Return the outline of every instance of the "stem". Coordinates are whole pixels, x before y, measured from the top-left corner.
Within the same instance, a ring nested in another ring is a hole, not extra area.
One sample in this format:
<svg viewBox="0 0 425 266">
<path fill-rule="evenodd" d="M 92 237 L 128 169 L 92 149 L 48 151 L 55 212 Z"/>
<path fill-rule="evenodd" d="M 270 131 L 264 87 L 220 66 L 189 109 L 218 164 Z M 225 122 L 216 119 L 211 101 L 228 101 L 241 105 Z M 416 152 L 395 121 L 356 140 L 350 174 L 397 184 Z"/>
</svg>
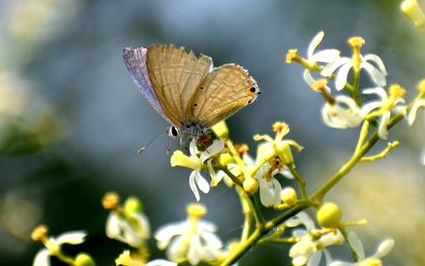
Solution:
<svg viewBox="0 0 425 266">
<path fill-rule="evenodd" d="M 304 200 L 308 199 L 308 195 L 306 187 L 306 183 L 303 177 L 300 175 L 295 166 L 295 164 L 293 164 L 288 167 L 288 168 L 292 175 L 294 176 L 300 187 L 302 195 L 302 197 Z"/>
<path fill-rule="evenodd" d="M 378 134 L 376 129 L 371 138 L 364 144 L 361 147 L 344 165 L 317 190 L 312 194 L 311 199 L 313 200 L 317 200 L 321 201 L 326 193 L 338 183 L 362 158 L 376 143 L 379 139 Z M 403 115 L 396 115 L 389 121 L 388 125 L 388 129 L 392 127 L 401 120 L 403 119 Z"/>
<path fill-rule="evenodd" d="M 222 266 L 227 266 L 232 264 L 235 262 L 243 255 L 256 243 L 265 235 L 268 233 L 278 225 L 302 210 L 307 208 L 310 206 L 304 202 L 294 205 L 291 209 L 272 220 L 268 222 L 263 226 L 257 227 L 251 236 L 236 249 L 219 265 Z"/>
<path fill-rule="evenodd" d="M 348 240 L 348 236 L 347 232 L 343 226 L 341 226 L 338 228 L 340 232 L 341 232 L 343 236 L 346 241 L 347 244 L 351 251 L 354 261 L 358 262 L 359 261 L 359 257 L 355 250 L 352 246 Z"/>
</svg>

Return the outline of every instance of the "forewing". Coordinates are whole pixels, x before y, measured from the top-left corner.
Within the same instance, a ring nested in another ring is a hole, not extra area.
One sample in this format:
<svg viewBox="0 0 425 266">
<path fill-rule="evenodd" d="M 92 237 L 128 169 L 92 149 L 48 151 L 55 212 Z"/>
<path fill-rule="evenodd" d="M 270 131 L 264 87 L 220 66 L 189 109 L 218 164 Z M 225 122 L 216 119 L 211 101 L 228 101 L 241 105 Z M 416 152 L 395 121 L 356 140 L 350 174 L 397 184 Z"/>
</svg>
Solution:
<svg viewBox="0 0 425 266">
<path fill-rule="evenodd" d="M 197 89 L 207 73 L 211 71 L 212 65 L 212 61 L 209 57 L 202 55 L 198 57 L 191 51 L 187 53 L 182 47 L 178 48 L 168 44 L 163 45 L 156 45 L 148 48 L 147 59 L 147 64 L 150 80 L 155 93 L 161 106 L 165 113 L 170 119 L 174 125 L 180 126 L 185 121 L 191 118 L 186 116 L 192 114 L 186 110 Z"/>
<path fill-rule="evenodd" d="M 128 70 L 131 74 L 133 80 L 140 89 L 142 93 L 156 112 L 157 111 L 167 122 L 171 123 L 163 111 L 159 102 L 158 101 L 151 83 L 149 79 L 148 71 L 146 63 L 147 61 L 147 48 L 142 47 L 136 48 L 127 47 L 123 49 L 122 54 L 125 64 Z"/>
<path fill-rule="evenodd" d="M 194 97 L 191 103 L 192 108 L 191 109 L 194 120 L 203 124 L 208 127 L 232 115 L 245 106 L 255 101 L 256 97 L 261 93 L 255 81 L 243 67 L 233 64 L 227 64 L 216 68 L 205 77 L 197 91 L 196 97 Z"/>
</svg>

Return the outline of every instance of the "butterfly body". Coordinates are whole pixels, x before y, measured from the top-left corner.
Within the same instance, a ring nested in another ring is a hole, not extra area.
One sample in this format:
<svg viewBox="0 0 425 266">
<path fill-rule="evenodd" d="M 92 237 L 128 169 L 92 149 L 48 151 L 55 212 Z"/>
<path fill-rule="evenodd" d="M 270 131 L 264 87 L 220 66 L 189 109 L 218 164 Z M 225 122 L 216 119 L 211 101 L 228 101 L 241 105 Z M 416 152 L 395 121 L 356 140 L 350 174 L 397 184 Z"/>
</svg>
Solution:
<svg viewBox="0 0 425 266">
<path fill-rule="evenodd" d="M 168 44 L 152 45 L 147 48 L 142 47 L 136 48 L 124 48 L 122 55 L 127 68 L 131 74 L 134 81 L 153 108 L 169 123 L 176 134 L 188 138 L 196 137 L 203 134 L 207 128 L 232 115 L 245 106 L 255 101 L 257 95 L 261 93 L 255 81 L 243 67 L 235 64 L 226 64 L 219 67 L 213 68 L 212 58 L 204 55 L 196 56 L 192 51 L 188 52 L 182 47 L 178 48 Z"/>
</svg>

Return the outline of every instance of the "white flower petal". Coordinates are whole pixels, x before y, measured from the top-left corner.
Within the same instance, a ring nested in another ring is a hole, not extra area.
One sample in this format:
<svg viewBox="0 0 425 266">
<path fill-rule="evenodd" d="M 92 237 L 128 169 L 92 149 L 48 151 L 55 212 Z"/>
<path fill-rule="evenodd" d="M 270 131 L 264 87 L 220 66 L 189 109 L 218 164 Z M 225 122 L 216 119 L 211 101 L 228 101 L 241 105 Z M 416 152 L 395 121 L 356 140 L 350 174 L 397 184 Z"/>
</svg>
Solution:
<svg viewBox="0 0 425 266">
<path fill-rule="evenodd" d="M 314 222 L 310 216 L 305 212 L 300 212 L 296 215 L 301 222 L 305 227 L 307 231 L 311 231 L 311 230 L 315 229 Z"/>
<path fill-rule="evenodd" d="M 205 244 L 208 248 L 215 249 L 217 250 L 222 248 L 223 246 L 222 242 L 214 233 L 206 232 L 202 232 L 200 235 L 203 240 L 204 240 Z"/>
<path fill-rule="evenodd" d="M 339 261 L 335 261 L 331 263 L 330 262 L 329 266 L 356 266 L 356 264 L 354 263 L 348 263 Z"/>
<path fill-rule="evenodd" d="M 381 58 L 378 56 L 374 54 L 368 54 L 363 57 L 364 62 L 365 61 L 371 61 L 375 63 L 378 67 L 381 72 L 385 75 L 387 75 L 387 72 L 384 64 Z"/>
<path fill-rule="evenodd" d="M 195 175 L 195 181 L 200 190 L 205 193 L 208 193 L 210 189 L 209 183 L 207 181 L 201 174 L 198 170 Z"/>
<path fill-rule="evenodd" d="M 132 216 L 138 221 L 138 223 L 140 226 L 139 235 L 144 238 L 146 239 L 150 238 L 150 225 L 148 220 L 146 216 L 142 214 L 137 214 L 137 213 Z"/>
<path fill-rule="evenodd" d="M 189 151 L 191 156 L 197 156 L 197 150 L 198 152 L 197 146 L 197 142 L 195 138 L 190 142 L 189 149 Z"/>
<path fill-rule="evenodd" d="M 312 76 L 309 70 L 305 69 L 307 70 L 304 70 L 303 74 L 303 78 L 305 82 L 306 82 L 308 86 L 312 88 L 315 81 L 315 80 Z"/>
<path fill-rule="evenodd" d="M 177 266 L 177 263 L 171 262 L 166 260 L 160 259 L 158 259 L 147 263 L 147 264 L 144 265 L 146 266 Z"/>
<path fill-rule="evenodd" d="M 352 64 L 352 59 L 347 57 L 341 57 L 341 58 L 326 65 L 322 71 L 321 70 L 321 75 L 328 77 L 332 74 L 341 66 L 345 64 Z"/>
<path fill-rule="evenodd" d="M 202 244 L 200 239 L 198 235 L 194 235 L 191 240 L 190 245 L 188 252 L 187 258 L 190 264 L 192 265 L 196 265 L 203 259 L 204 255 Z"/>
<path fill-rule="evenodd" d="M 420 100 L 416 100 L 412 106 L 410 111 L 408 115 L 408 123 L 409 125 L 413 125 L 413 124 L 416 119 L 416 115 L 418 111 L 419 108 L 421 107 L 425 108 L 425 99 L 418 99 Z"/>
<path fill-rule="evenodd" d="M 106 231 L 106 235 L 110 238 L 115 238 L 115 236 L 120 235 L 121 230 L 120 227 L 120 219 L 114 212 L 110 212 L 107 219 L 105 231 Z"/>
<path fill-rule="evenodd" d="M 316 53 L 311 57 L 311 60 L 318 62 L 329 63 L 336 61 L 339 57 L 340 55 L 340 51 L 336 49 L 325 49 L 327 50 L 323 50 Z"/>
<path fill-rule="evenodd" d="M 50 266 L 49 254 L 47 249 L 41 249 L 36 255 L 33 262 L 33 266 Z"/>
<path fill-rule="evenodd" d="M 359 259 L 359 260 L 363 260 L 365 257 L 363 245 L 361 241 L 358 237 L 354 232 L 350 232 L 348 236 L 348 241 L 351 246 L 356 254 L 358 255 Z"/>
<path fill-rule="evenodd" d="M 361 108 L 361 112 L 363 116 L 365 116 L 371 112 L 371 111 L 381 107 L 382 103 L 383 102 L 378 101 L 374 101 L 369 103 L 368 103 L 362 106 Z"/>
<path fill-rule="evenodd" d="M 386 79 L 385 74 L 381 72 L 381 71 L 371 64 L 367 62 L 362 62 L 361 67 L 362 68 L 364 68 L 370 76 L 373 82 L 379 86 L 386 86 Z"/>
<path fill-rule="evenodd" d="M 221 152 L 224 148 L 224 142 L 220 140 L 214 140 L 214 142 L 202 153 L 200 158 L 203 163 L 209 158 Z"/>
<path fill-rule="evenodd" d="M 259 182 L 260 196 L 260 202 L 261 202 L 263 206 L 268 207 L 272 206 L 274 203 L 274 196 L 271 192 L 268 183 L 263 178 L 259 178 Z"/>
<path fill-rule="evenodd" d="M 390 252 L 394 245 L 394 240 L 392 239 L 386 239 L 385 241 L 381 242 L 381 243 L 378 248 L 376 252 L 373 256 L 373 257 L 377 258 L 381 258 L 388 254 Z"/>
<path fill-rule="evenodd" d="M 350 70 L 352 67 L 352 62 L 349 63 L 345 64 L 344 64 L 339 70 L 336 76 L 335 84 L 336 90 L 340 91 L 340 90 L 344 89 L 345 86 L 347 82 L 348 74 Z"/>
<path fill-rule="evenodd" d="M 304 256 L 297 256 L 293 258 L 292 262 L 293 266 L 303 266 L 307 263 L 308 259 L 308 257 Z"/>
<path fill-rule="evenodd" d="M 384 112 L 380 119 L 378 132 L 378 136 L 382 139 L 387 139 L 388 137 L 388 131 L 387 126 L 391 116 L 391 114 L 388 110 L 387 112 Z"/>
<path fill-rule="evenodd" d="M 315 35 L 310 43 L 308 47 L 307 54 L 307 59 L 310 60 L 314 53 L 314 51 L 323 39 L 324 35 L 324 33 L 325 32 L 321 31 Z"/>
<path fill-rule="evenodd" d="M 194 194 L 197 201 L 201 200 L 200 199 L 200 197 L 197 186 L 196 185 L 195 179 L 198 174 L 198 172 L 199 171 L 196 170 L 192 171 L 189 178 L 189 182 L 190 188 Z"/>
<path fill-rule="evenodd" d="M 162 250 L 166 248 L 169 244 L 172 238 L 176 236 L 184 233 L 186 228 L 185 227 L 185 223 L 184 222 L 182 223 L 167 225 L 159 228 L 157 232 L 155 233 L 154 238 L 158 241 L 157 244 L 158 248 Z"/>
<path fill-rule="evenodd" d="M 381 101 L 386 101 L 388 99 L 388 95 L 384 88 L 380 87 L 376 87 L 372 88 L 364 89 L 362 93 L 365 94 L 374 94 L 378 95 L 381 99 Z"/>
<path fill-rule="evenodd" d="M 179 236 L 174 239 L 173 240 L 169 246 L 166 252 L 166 255 L 168 259 L 175 262 L 179 262 L 184 260 L 186 259 L 187 245 L 186 245 L 183 237 Z"/>
<path fill-rule="evenodd" d="M 274 194 L 274 198 L 273 203 L 274 201 L 273 205 L 278 205 L 281 201 L 281 193 L 282 189 L 281 185 L 276 178 L 272 178 L 271 181 L 273 183 L 273 187 L 272 190 Z"/>
<path fill-rule="evenodd" d="M 322 254 L 322 252 L 315 252 L 309 259 L 307 265 L 308 266 L 318 266 L 321 260 Z"/>
<path fill-rule="evenodd" d="M 199 221 L 198 224 L 199 231 L 202 232 L 206 231 L 207 232 L 216 232 L 217 230 L 217 228 L 215 224 L 207 221 Z"/>
<path fill-rule="evenodd" d="M 73 231 L 75 232 L 71 232 L 65 233 L 57 237 L 56 241 L 60 244 L 64 244 L 63 243 L 75 245 L 80 244 L 84 242 L 87 235 L 84 231 Z"/>
</svg>

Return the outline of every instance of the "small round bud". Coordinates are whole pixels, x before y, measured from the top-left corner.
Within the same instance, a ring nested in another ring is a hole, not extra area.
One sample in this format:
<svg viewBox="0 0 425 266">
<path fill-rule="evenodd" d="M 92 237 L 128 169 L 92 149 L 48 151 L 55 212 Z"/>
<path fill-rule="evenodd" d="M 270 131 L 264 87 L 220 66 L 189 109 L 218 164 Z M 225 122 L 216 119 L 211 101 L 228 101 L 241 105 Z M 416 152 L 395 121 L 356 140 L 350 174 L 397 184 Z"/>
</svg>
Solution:
<svg viewBox="0 0 425 266">
<path fill-rule="evenodd" d="M 290 206 L 291 206 L 296 203 L 297 199 L 297 195 L 295 189 L 291 187 L 285 187 L 281 192 L 281 198 L 282 202 Z"/>
<path fill-rule="evenodd" d="M 48 237 L 48 228 L 44 225 L 40 225 L 33 229 L 31 236 L 31 239 L 36 242 L 41 241 L 43 241 L 47 239 Z"/>
<path fill-rule="evenodd" d="M 134 213 L 137 212 L 142 212 L 143 206 L 141 202 L 138 198 L 134 197 L 128 197 L 124 203 L 123 210 L 125 215 L 130 216 Z"/>
<path fill-rule="evenodd" d="M 332 202 L 326 202 L 321 206 L 317 212 L 317 220 L 320 225 L 327 228 L 333 228 L 338 227 L 341 221 L 342 215 L 342 213 L 339 207 L 339 206 Z"/>
<path fill-rule="evenodd" d="M 91 256 L 85 253 L 79 253 L 75 259 L 74 265 L 77 266 L 95 266 L 95 262 L 94 261 L 91 257 Z"/>
<path fill-rule="evenodd" d="M 102 199 L 102 204 L 105 209 L 110 210 L 114 209 L 118 206 L 119 202 L 119 197 L 117 193 L 113 192 L 107 192 Z"/>
<path fill-rule="evenodd" d="M 207 208 L 203 205 L 198 203 L 195 203 L 187 205 L 186 210 L 189 217 L 193 218 L 200 219 L 206 215 L 207 213 Z"/>
<path fill-rule="evenodd" d="M 256 193 L 258 189 L 259 185 L 256 179 L 252 178 L 246 178 L 243 182 L 243 188 L 248 194 L 252 195 Z"/>
</svg>

